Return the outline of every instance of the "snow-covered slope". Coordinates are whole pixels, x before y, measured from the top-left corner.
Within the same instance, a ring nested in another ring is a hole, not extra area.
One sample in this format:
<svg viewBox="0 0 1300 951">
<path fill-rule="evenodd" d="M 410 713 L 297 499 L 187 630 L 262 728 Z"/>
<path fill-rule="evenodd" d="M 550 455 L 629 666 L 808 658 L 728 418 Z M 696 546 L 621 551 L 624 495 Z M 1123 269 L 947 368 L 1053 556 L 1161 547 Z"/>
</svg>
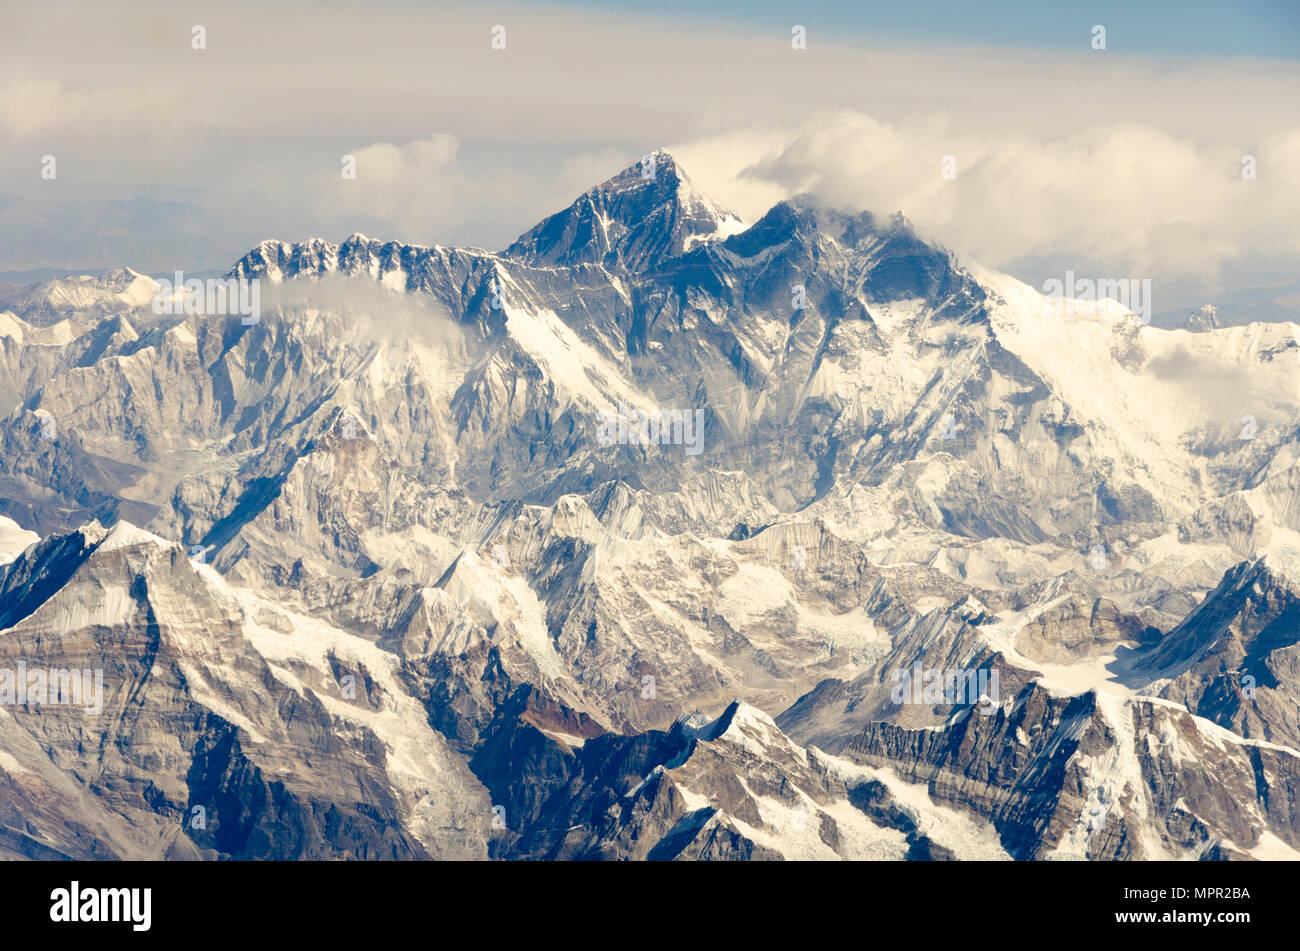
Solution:
<svg viewBox="0 0 1300 951">
<path fill-rule="evenodd" d="M 261 319 L 154 313 L 152 280 L 127 270 L 27 289 L 0 312 L 0 636 L 9 649 L 58 669 L 76 660 L 103 667 L 113 704 L 141 697 L 150 723 L 135 722 L 142 751 L 88 764 L 80 750 L 116 743 L 123 726 L 90 718 L 76 729 L 11 709 L 13 741 L 2 752 L 71 803 L 65 812 L 37 796 L 11 800 L 40 819 L 39 832 L 3 846 L 16 854 L 827 858 L 1272 853 L 1261 843 L 1295 845 L 1295 832 L 1263 804 L 1246 819 L 1196 790 L 1216 770 L 1236 771 L 1258 743 L 1296 744 L 1293 595 L 1300 547 L 1300 326 L 1280 323 L 1166 332 L 1113 304 L 1074 309 L 924 242 L 902 216 L 841 213 L 800 196 L 746 225 L 699 193 L 670 155 L 626 169 L 534 228 L 503 251 L 422 247 L 358 235 L 303 243 L 265 240 L 232 266 L 231 276 L 262 282 Z M 1015 791 L 1018 815 L 991 810 L 989 789 L 917 755 L 930 739 L 977 726 L 989 738 L 963 770 L 1017 775 L 1040 730 L 1064 749 L 1086 735 L 1086 751 L 1044 762 L 1101 792 L 1077 804 L 1055 780 Z M 1159 744 L 1183 769 L 1175 783 L 1128 808 L 1133 835 L 1085 848 L 1071 830 L 1082 809 L 1137 788 L 1147 730 L 1178 730 L 1187 744 Z M 178 811 L 215 800 L 248 805 L 259 787 L 228 788 L 221 769 L 244 763 L 293 793 L 283 812 L 259 813 L 255 828 L 176 837 Z M 1002 694 L 980 715 L 968 704 L 893 698 L 894 675 L 916 668 L 998 671 Z M 366 805 L 346 836 L 309 818 L 316 810 Z M 1267 747 L 1283 782 L 1288 753 Z"/>
</svg>

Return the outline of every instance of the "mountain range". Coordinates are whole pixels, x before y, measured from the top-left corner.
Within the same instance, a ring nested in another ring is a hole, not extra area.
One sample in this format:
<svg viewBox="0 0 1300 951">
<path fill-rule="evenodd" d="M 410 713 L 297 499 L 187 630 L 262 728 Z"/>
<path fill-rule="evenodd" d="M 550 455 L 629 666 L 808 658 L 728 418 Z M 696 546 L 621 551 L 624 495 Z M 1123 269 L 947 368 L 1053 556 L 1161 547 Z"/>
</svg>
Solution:
<svg viewBox="0 0 1300 951">
<path fill-rule="evenodd" d="M 1152 327 L 1113 300 L 1076 310 L 925 240 L 904 217 L 840 211 L 799 195 L 749 223 L 699 192 L 673 157 L 661 151 L 590 190 L 498 252 L 370 239 L 263 241 L 232 266 L 230 279 L 260 282 L 260 317 L 156 314 L 157 281 L 126 268 L 25 287 L 0 314 L 0 666 L 103 671 L 103 711 L 36 701 L 0 703 L 0 856 L 33 858 L 1004 859 L 1298 858 L 1300 847 L 1300 326 L 1288 322 Z M 984 696 L 898 698 L 897 682 L 909 672 L 984 672 Z M 638 418 L 701 420 L 697 453 L 667 424 L 647 441 Z M 599 438 L 611 414 L 633 423 Z"/>
</svg>

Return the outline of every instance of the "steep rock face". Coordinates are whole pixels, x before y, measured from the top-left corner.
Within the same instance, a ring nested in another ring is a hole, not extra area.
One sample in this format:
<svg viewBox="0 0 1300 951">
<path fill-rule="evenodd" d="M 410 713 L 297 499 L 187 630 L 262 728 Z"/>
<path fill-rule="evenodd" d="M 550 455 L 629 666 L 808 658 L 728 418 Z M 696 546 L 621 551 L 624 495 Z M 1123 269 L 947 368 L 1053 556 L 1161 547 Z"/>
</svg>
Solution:
<svg viewBox="0 0 1300 951">
<path fill-rule="evenodd" d="M 1270 857 L 1294 854 L 1299 841 L 1293 821 L 1295 779 L 1300 757 L 1295 750 L 1244 740 L 1176 706 L 1147 699 L 1122 700 L 1093 693 L 1057 698 L 1035 683 L 992 717 L 966 715 L 942 730 L 906 730 L 887 724 L 873 724 L 847 746 L 842 755 L 851 761 L 895 767 L 903 778 L 926 783 L 936 800 L 963 804 L 994 823 L 1008 852 L 1018 859 L 1079 857 L 1109 859 L 1195 858 L 1231 854 Z"/>
<path fill-rule="evenodd" d="M 95 696 L 59 694 L 82 702 L 41 703 L 37 695 L 7 710 L 5 770 L 30 802 L 69 786 L 77 790 L 75 801 L 95 800 L 95 827 L 84 843 L 70 839 L 59 825 L 27 827 L 28 842 L 73 857 L 225 856 L 239 858 L 406 858 L 482 854 L 486 836 L 470 833 L 463 848 L 432 838 L 399 792 L 408 784 L 392 779 L 394 749 L 364 723 L 340 711 L 349 692 L 322 678 L 311 689 L 284 682 L 249 636 L 244 625 L 259 626 L 178 548 L 120 522 L 111 532 L 98 527 L 43 543 L 0 570 L 7 611 L 0 647 L 0 666 L 6 670 L 94 672 Z M 29 583 L 32 577 L 50 579 L 48 587 Z"/>
<path fill-rule="evenodd" d="M 1143 660 L 1153 674 L 1169 680 L 1159 694 L 1240 735 L 1300 748 L 1300 594 L 1284 571 L 1294 572 L 1295 560 L 1272 556 L 1250 563 L 1242 563 L 1227 574 L 1219 586 Z"/>
<path fill-rule="evenodd" d="M 519 238 L 503 255 L 537 266 L 573 267 L 584 263 L 614 268 L 644 271 L 684 253 L 700 241 L 726 235 L 744 226 L 734 214 L 718 207 L 696 191 L 672 156 L 658 151 L 603 184 L 591 189 L 565 210 L 556 213 Z"/>
<path fill-rule="evenodd" d="M 655 731 L 633 738 L 602 736 L 589 739 L 534 730 L 528 739 L 515 732 L 510 738 L 512 755 L 531 746 L 529 790 L 542 793 L 529 803 L 521 803 L 510 854 L 539 858 L 682 860 L 845 859 L 1005 857 L 988 828 L 973 822 L 961 823 L 927 805 L 924 812 L 899 801 L 904 789 L 795 745 L 761 712 L 742 704 L 732 704 L 715 721 L 698 715 L 680 718 L 666 734 Z M 506 762 L 503 750 L 484 747 L 492 764 Z"/>
</svg>

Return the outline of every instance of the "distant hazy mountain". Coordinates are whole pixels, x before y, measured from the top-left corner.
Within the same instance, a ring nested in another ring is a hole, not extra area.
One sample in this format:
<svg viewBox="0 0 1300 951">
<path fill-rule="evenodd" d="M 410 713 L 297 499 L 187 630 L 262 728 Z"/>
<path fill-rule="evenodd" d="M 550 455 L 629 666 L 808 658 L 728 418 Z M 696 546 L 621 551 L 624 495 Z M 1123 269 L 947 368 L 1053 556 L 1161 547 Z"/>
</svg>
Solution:
<svg viewBox="0 0 1300 951">
<path fill-rule="evenodd" d="M 1240 326 L 1251 323 L 1300 323 L 1300 311 L 1284 307 L 1272 302 L 1263 302 L 1254 304 L 1226 304 L 1219 307 L 1209 303 L 1189 313 L 1182 311 L 1167 312 L 1155 315 L 1151 320 L 1152 325 L 1166 329 L 1181 329 L 1200 331 L 1232 326 Z"/>
</svg>

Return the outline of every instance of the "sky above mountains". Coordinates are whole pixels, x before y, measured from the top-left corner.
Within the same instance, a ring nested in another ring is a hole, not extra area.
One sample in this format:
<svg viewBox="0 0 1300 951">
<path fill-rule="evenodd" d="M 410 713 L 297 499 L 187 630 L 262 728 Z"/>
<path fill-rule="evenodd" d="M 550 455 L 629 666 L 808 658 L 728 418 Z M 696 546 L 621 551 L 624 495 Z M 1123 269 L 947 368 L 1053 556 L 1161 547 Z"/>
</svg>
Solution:
<svg viewBox="0 0 1300 951">
<path fill-rule="evenodd" d="M 803 191 L 829 203 L 883 214 L 902 209 L 925 236 L 1037 286 L 1068 271 L 1093 277 L 1152 279 L 1156 312 L 1234 300 L 1299 306 L 1300 180 L 1300 15 L 1291 3 L 1147 4 L 1138 12 L 1108 1 L 1046 13 L 1025 2 L 869 4 L 845 12 L 830 4 L 717 3 L 705 10 L 672 0 L 654 7 L 528 4 L 294 2 L 272 6 L 235 0 L 224 4 L 59 2 L 6 9 L 0 61 L 0 269 L 133 267 L 148 272 L 225 267 L 264 237 L 338 239 L 355 231 L 405 241 L 500 248 L 581 192 L 658 147 L 668 147 L 702 190 L 753 221 L 776 200 Z M 1256 177 L 1241 175 L 1248 156 Z M 357 177 L 344 178 L 350 155 Z"/>
</svg>

